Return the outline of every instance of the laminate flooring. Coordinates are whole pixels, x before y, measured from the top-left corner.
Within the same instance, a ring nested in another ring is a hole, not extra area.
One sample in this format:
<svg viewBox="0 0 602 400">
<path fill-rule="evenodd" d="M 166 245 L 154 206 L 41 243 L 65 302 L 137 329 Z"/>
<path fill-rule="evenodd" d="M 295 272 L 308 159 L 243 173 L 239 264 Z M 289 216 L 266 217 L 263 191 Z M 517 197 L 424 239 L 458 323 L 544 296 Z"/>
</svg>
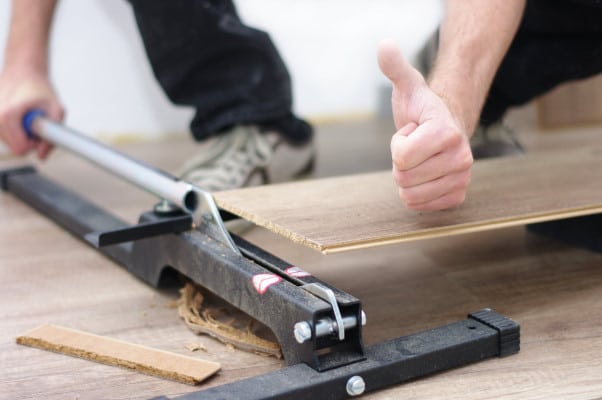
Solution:
<svg viewBox="0 0 602 400">
<path fill-rule="evenodd" d="M 363 334 L 369 344 L 462 319 L 471 312 L 488 306 L 520 322 L 522 334 L 521 353 L 507 358 L 493 359 L 369 394 L 365 399 L 590 399 L 602 397 L 602 256 L 527 233 L 521 226 L 387 246 L 325 256 L 258 227 L 247 231 L 245 238 L 361 299 L 368 321 Z M 0 194 L 0 365 L 0 399 L 57 399 L 74 398 L 97 399 L 140 399 L 163 395 L 174 396 L 278 369 L 283 361 L 231 350 L 212 339 L 193 335 L 170 306 L 177 295 L 177 288 L 157 290 L 143 283 L 6 192 Z M 219 362 L 223 370 L 199 388 L 91 362 L 17 345 L 14 338 L 44 323 L 57 324 L 165 350 Z M 375 121 L 319 127 L 317 134 L 319 152 L 316 176 L 375 171 L 389 168 L 388 143 L 391 131 L 388 124 Z M 91 199 L 132 223 L 155 199 L 58 150 L 39 170 L 58 181 L 87 194 Z M 183 138 L 164 143 L 151 143 L 120 146 L 124 151 L 170 171 L 195 149 Z M 532 154 L 598 143 L 599 127 L 567 134 L 525 135 L 524 144 Z M 191 353 L 186 347 L 191 341 L 203 344 L 208 350 Z M 2 166 L 15 164 L 9 159 Z"/>
<path fill-rule="evenodd" d="M 399 198 L 390 171 L 313 180 L 241 189 L 216 193 L 215 198 L 220 207 L 297 242 L 327 254 L 406 241 L 473 232 L 602 212 L 602 186 L 593 183 L 602 181 L 602 139 L 599 145 L 568 151 L 560 150 L 537 154 L 517 155 L 477 161 L 473 167 L 472 180 L 465 203 L 454 209 L 436 212 L 418 212 L 406 209 Z"/>
</svg>

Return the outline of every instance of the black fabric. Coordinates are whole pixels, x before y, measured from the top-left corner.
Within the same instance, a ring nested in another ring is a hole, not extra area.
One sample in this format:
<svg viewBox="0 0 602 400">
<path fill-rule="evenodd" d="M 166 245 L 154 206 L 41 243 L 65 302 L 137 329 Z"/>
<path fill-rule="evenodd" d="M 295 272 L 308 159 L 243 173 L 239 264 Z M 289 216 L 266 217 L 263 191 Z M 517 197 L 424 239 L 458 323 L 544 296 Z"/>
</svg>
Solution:
<svg viewBox="0 0 602 400">
<path fill-rule="evenodd" d="M 485 126 L 499 121 L 510 107 L 523 104 L 544 93 L 563 82 L 585 78 L 602 72 L 602 0 L 529 0 L 519 29 L 495 77 L 484 107 L 481 114 L 481 121 Z"/>
<path fill-rule="evenodd" d="M 196 113 L 190 127 L 194 137 L 199 141 L 237 124 L 255 124 L 265 129 L 277 129 L 291 141 L 304 142 L 312 136 L 312 129 L 308 124 L 293 115 L 291 85 L 289 73 L 271 39 L 265 32 L 246 26 L 238 16 L 234 4 L 229 0 L 130 0 L 139 30 L 155 75 L 170 100 L 176 104 L 194 106 Z"/>
</svg>

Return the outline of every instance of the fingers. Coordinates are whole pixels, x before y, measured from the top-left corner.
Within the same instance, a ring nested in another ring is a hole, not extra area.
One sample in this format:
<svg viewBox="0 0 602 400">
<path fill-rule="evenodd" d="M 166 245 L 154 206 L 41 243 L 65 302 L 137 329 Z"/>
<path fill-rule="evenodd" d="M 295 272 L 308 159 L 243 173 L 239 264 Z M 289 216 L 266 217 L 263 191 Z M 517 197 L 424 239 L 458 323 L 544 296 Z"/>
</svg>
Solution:
<svg viewBox="0 0 602 400">
<path fill-rule="evenodd" d="M 43 105 L 43 109 L 48 117 L 53 120 L 57 122 L 62 122 L 64 119 L 65 115 L 65 111 L 63 107 L 60 103 L 56 102 L 54 102 L 45 107 Z"/>
<path fill-rule="evenodd" d="M 38 157 L 41 159 L 45 159 L 51 150 L 53 146 L 45 141 L 28 138 L 23 126 L 23 118 L 26 113 L 35 108 L 41 108 L 49 118 L 59 122 L 64 119 L 64 108 L 58 103 L 52 103 L 48 105 L 42 104 L 35 105 L 33 104 L 20 104 L 19 106 L 6 109 L 0 113 L 0 128 L 1 136 L 11 151 L 17 155 L 23 155 L 30 151 L 35 149 Z"/>
<path fill-rule="evenodd" d="M 60 122 L 64 117 L 64 111 L 47 77 L 26 71 L 21 73 L 15 70 L 4 70 L 0 76 L 0 137 L 14 154 L 22 155 L 31 150 L 35 149 L 40 157 L 45 157 L 51 148 L 50 144 L 28 138 L 22 125 L 24 115 L 29 111 L 35 109 L 42 109 L 48 117 Z"/>
<path fill-rule="evenodd" d="M 459 130 L 452 127 L 436 129 L 426 123 L 419 126 L 408 134 L 403 135 L 410 130 L 411 126 L 404 127 L 393 136 L 391 144 L 393 163 L 393 177 L 399 189 L 399 197 L 409 209 L 428 211 L 454 207 L 463 202 L 470 181 L 473 159 L 468 140 Z"/>
<path fill-rule="evenodd" d="M 462 146 L 458 149 L 454 148 L 450 151 L 443 151 L 431 157 L 416 167 L 404 170 L 400 169 L 394 163 L 393 173 L 394 179 L 398 186 L 408 188 L 432 181 L 451 173 L 462 171 L 470 169 L 473 163 L 473 158 L 469 146 Z"/>
<path fill-rule="evenodd" d="M 58 103 L 53 103 L 45 108 L 46 115 L 51 119 L 58 122 L 62 122 L 64 120 L 65 112 L 63 107 Z M 51 151 L 53 149 L 53 145 L 48 142 L 42 140 L 36 143 L 36 151 L 37 157 L 41 160 L 46 159 L 48 155 Z"/>
<path fill-rule="evenodd" d="M 23 155 L 35 147 L 35 141 L 28 139 L 22 126 L 22 118 L 26 111 L 26 107 L 21 106 L 19 107 L 13 107 L 0 111 L 0 134 L 7 145 L 12 152 L 17 155 Z"/>
<path fill-rule="evenodd" d="M 50 143 L 44 141 L 36 144 L 36 151 L 37 157 L 41 160 L 42 160 L 46 159 L 53 147 Z"/>
<path fill-rule="evenodd" d="M 453 124 L 446 124 L 434 121 L 426 121 L 415 129 L 411 134 L 406 137 L 396 134 L 392 137 L 391 148 L 393 162 L 397 169 L 402 170 L 407 170 L 413 168 L 446 149 L 458 146 L 465 138 L 463 134 Z"/>
<path fill-rule="evenodd" d="M 400 187 L 399 192 L 400 198 L 408 208 L 418 210 L 435 210 L 438 205 L 443 208 L 447 208 L 459 205 L 464 199 L 467 188 L 470 182 L 470 169 L 445 175 L 437 179 L 418 185 L 410 187 Z"/>
<path fill-rule="evenodd" d="M 466 195 L 466 190 L 459 189 L 451 193 L 449 193 L 436 199 L 420 204 L 407 205 L 407 207 L 416 211 L 438 211 L 455 207 L 459 205 L 464 202 Z"/>
</svg>

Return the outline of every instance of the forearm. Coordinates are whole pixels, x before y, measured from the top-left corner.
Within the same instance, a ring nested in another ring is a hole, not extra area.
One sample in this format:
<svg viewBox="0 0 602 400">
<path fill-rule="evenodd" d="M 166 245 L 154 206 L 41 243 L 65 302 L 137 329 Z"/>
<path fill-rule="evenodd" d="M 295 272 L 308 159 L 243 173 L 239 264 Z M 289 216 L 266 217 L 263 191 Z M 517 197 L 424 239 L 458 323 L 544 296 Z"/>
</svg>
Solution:
<svg viewBox="0 0 602 400">
<path fill-rule="evenodd" d="M 48 72 L 48 46 L 50 27 L 57 0 L 12 0 L 12 12 L 8 39 L 5 50 L 5 69 L 26 69 L 46 76 Z"/>
<path fill-rule="evenodd" d="M 518 28 L 525 5 L 525 0 L 447 0 L 445 15 L 440 30 L 439 49 L 435 65 L 429 80 L 430 87 L 443 98 L 464 129 L 467 135 L 471 136 L 474 130 L 494 76 Z"/>
</svg>

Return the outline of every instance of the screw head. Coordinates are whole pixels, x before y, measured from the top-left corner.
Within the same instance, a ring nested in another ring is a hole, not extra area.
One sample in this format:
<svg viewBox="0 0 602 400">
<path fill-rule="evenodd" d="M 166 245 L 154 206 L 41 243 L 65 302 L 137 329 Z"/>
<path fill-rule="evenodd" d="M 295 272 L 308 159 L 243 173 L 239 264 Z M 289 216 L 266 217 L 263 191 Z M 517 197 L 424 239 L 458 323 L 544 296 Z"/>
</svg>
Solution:
<svg viewBox="0 0 602 400">
<path fill-rule="evenodd" d="M 168 215 L 177 213 L 179 210 L 177 206 L 167 200 L 163 199 L 154 205 L 154 211 L 156 214 L 163 215 Z"/>
<path fill-rule="evenodd" d="M 353 376 L 347 381 L 346 388 L 347 393 L 351 396 L 358 396 L 364 393 L 366 386 L 365 387 L 365 382 L 361 376 Z"/>
<path fill-rule="evenodd" d="M 308 322 L 304 321 L 303 321 L 296 323 L 294 326 L 294 335 L 297 342 L 301 344 L 311 339 L 312 335 L 311 327 Z"/>
</svg>

